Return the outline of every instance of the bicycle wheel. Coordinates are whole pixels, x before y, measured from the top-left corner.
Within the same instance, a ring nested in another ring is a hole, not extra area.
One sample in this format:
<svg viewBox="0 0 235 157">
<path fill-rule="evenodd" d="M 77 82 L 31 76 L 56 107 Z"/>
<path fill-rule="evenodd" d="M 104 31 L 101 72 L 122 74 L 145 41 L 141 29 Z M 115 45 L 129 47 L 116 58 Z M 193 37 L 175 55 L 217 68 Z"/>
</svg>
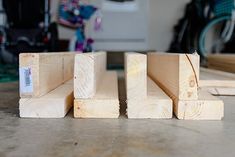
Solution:
<svg viewBox="0 0 235 157">
<path fill-rule="evenodd" d="M 227 15 L 228 16 L 223 16 L 212 19 L 201 32 L 199 36 L 199 42 L 198 48 L 199 46 L 199 53 L 202 57 L 206 58 L 208 53 L 212 53 L 213 50 L 214 52 L 213 48 L 219 45 L 224 44 L 223 41 L 224 39 L 221 38 L 221 32 L 222 32 L 224 28 L 224 24 L 229 21 L 231 21 L 231 16 Z M 211 45 L 208 46 L 207 40 L 205 39 L 207 39 L 209 35 L 213 35 L 213 39 L 210 41 L 208 41 L 212 43 L 212 47 Z M 212 31 L 214 31 L 212 30 L 217 30 L 213 33 L 209 32 Z"/>
</svg>

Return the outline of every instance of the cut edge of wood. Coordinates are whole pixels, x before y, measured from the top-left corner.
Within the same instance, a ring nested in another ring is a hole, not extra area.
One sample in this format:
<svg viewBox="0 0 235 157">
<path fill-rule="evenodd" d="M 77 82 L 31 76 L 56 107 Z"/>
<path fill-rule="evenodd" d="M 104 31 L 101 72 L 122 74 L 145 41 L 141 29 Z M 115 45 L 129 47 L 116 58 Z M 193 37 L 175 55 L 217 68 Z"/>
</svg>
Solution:
<svg viewBox="0 0 235 157">
<path fill-rule="evenodd" d="M 113 71 L 106 71 L 103 76 L 102 81 L 98 87 L 98 89 L 94 97 L 92 98 L 88 98 L 80 99 L 82 98 L 76 99 L 74 101 L 74 117 L 77 118 L 117 118 L 119 117 L 119 113 L 120 107 L 118 93 L 118 80 L 117 72 Z M 107 82 L 109 82 L 109 85 L 107 85 Z"/>
<path fill-rule="evenodd" d="M 224 116 L 224 105 L 223 101 L 214 96 L 213 96 L 206 91 L 201 90 L 199 93 L 199 99 L 197 100 L 181 100 L 175 99 L 174 102 L 174 112 L 177 118 L 183 120 L 222 120 Z"/>
</svg>

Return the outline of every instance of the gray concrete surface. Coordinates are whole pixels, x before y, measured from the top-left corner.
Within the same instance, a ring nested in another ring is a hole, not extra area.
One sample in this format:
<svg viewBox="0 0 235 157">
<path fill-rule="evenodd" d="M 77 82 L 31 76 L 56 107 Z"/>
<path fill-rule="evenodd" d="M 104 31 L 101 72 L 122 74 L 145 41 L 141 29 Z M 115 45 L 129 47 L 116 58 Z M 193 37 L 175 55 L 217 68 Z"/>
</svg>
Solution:
<svg viewBox="0 0 235 157">
<path fill-rule="evenodd" d="M 120 119 L 74 119 L 71 112 L 63 119 L 20 119 L 18 116 L 18 83 L 9 84 L 0 84 L 0 157 L 88 157 L 92 156 L 99 157 L 117 157 L 122 156 L 145 157 L 154 157 L 158 156 L 165 157 L 231 157 L 235 156 L 235 97 L 221 97 L 225 102 L 225 117 L 223 121 L 181 121 L 176 119 L 166 120 L 131 120 L 121 116 Z"/>
</svg>

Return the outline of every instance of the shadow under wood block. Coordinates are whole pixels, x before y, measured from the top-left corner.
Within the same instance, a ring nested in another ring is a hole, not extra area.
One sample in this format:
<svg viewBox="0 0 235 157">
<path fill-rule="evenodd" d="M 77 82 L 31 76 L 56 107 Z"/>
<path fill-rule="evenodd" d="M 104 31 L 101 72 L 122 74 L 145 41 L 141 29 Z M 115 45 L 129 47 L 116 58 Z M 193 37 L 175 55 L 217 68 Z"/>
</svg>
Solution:
<svg viewBox="0 0 235 157">
<path fill-rule="evenodd" d="M 79 118 L 118 118 L 119 114 L 118 86 L 117 73 L 113 71 L 106 71 L 106 52 L 98 52 L 96 53 L 77 54 L 75 58 L 75 62 L 74 85 L 74 93 L 75 98 L 74 103 L 74 117 Z"/>
<path fill-rule="evenodd" d="M 159 53 L 148 53 L 148 73 L 151 78 L 171 97 L 174 103 L 174 112 L 178 119 L 197 120 L 219 120 L 223 118 L 224 114 L 224 105 L 222 101 L 211 95 L 207 91 L 199 90 L 199 56 L 196 54 L 181 54 Z"/>
<path fill-rule="evenodd" d="M 147 75 L 147 59 L 146 55 L 142 54 L 134 53 L 126 53 L 125 56 L 125 72 L 127 103 L 127 110 L 128 118 L 156 118 L 161 119 L 172 118 L 172 101 Z"/>
<path fill-rule="evenodd" d="M 25 118 L 63 118 L 67 113 L 73 105 L 73 81 L 71 80 L 61 85 L 54 90 L 43 96 L 35 98 L 21 98 L 19 102 L 20 117 Z"/>
<path fill-rule="evenodd" d="M 127 109 L 126 98 L 125 80 L 124 76 L 124 72 L 122 71 L 118 71 L 118 92 L 119 96 L 120 110 L 119 109 L 120 114 L 119 117 L 127 118 L 127 112 L 126 114 Z"/>
</svg>

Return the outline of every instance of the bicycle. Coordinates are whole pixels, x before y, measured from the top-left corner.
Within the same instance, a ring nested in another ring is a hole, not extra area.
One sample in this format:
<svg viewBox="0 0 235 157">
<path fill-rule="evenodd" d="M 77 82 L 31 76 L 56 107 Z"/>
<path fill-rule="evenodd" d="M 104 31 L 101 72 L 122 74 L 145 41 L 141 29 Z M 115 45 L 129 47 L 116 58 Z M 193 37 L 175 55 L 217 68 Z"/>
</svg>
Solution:
<svg viewBox="0 0 235 157">
<path fill-rule="evenodd" d="M 212 6 L 213 11 L 212 12 L 214 16 L 203 28 L 199 34 L 198 43 L 198 49 L 199 54 L 204 58 L 206 58 L 209 53 L 220 53 L 224 47 L 225 44 L 231 40 L 234 33 L 235 23 L 235 1 L 233 0 L 214 0 L 214 2 Z"/>
</svg>

